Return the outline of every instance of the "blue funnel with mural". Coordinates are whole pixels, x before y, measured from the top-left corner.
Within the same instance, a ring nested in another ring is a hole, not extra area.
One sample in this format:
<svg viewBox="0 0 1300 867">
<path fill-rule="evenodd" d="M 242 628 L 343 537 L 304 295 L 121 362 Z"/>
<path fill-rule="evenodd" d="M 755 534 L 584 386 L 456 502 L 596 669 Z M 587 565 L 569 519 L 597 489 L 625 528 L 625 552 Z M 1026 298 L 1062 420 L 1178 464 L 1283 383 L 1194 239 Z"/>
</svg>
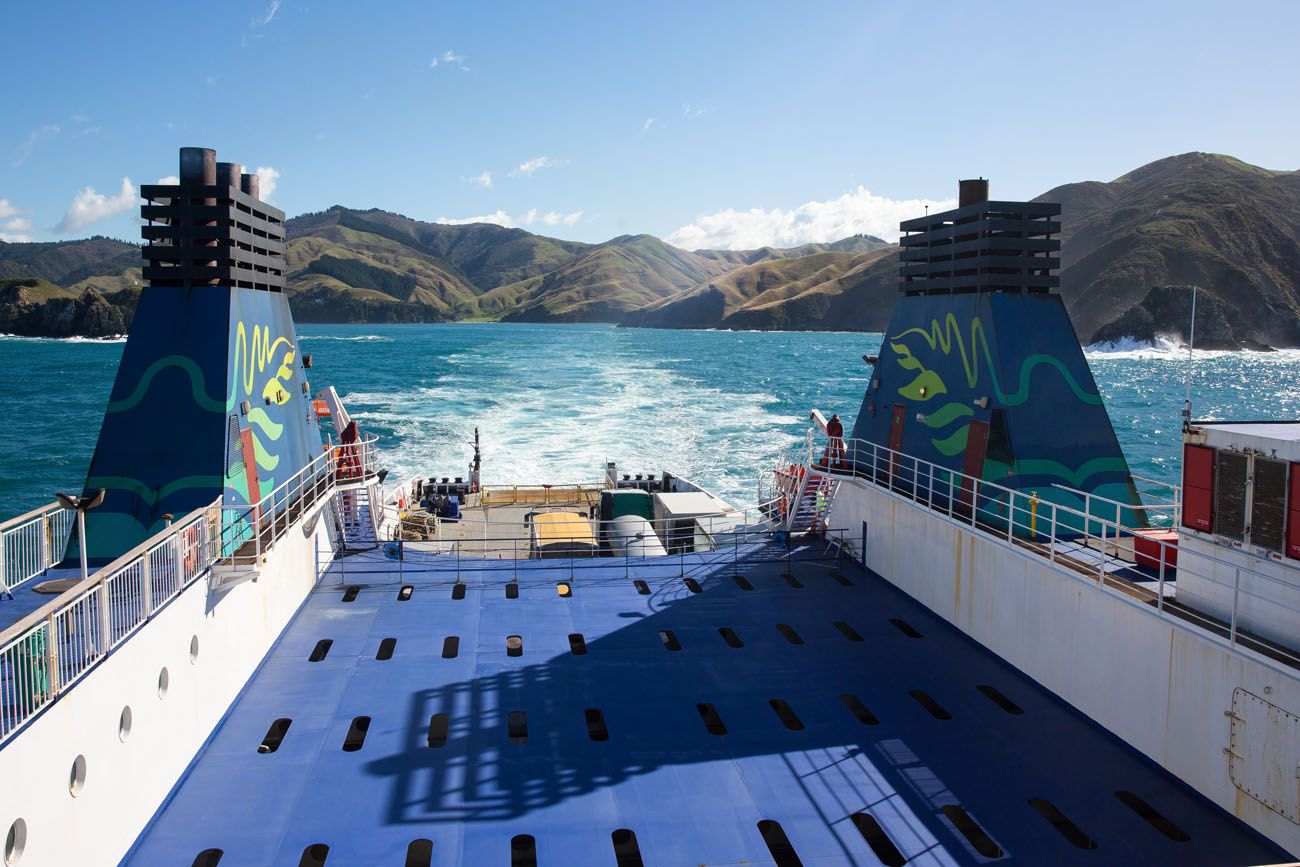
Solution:
<svg viewBox="0 0 1300 867">
<path fill-rule="evenodd" d="M 305 376 L 303 360 L 284 288 L 284 213 L 259 200 L 256 176 L 243 174 L 237 164 L 217 163 L 211 149 L 182 148 L 179 184 L 143 186 L 144 275 L 150 283 L 143 291 L 117 373 L 86 482 L 86 491 L 107 490 L 103 505 L 87 513 L 87 545 L 90 561 L 103 564 L 123 554 L 163 528 L 166 514 L 177 517 L 218 502 L 233 507 L 257 502 L 319 455 L 323 444 Z M 67 556 L 78 557 L 75 535 Z"/>
<path fill-rule="evenodd" d="M 1055 289 L 1060 205 L 986 201 L 987 182 L 963 182 L 963 200 L 957 209 L 902 223 L 901 296 L 894 311 L 852 436 L 975 478 L 1112 521 L 1118 516 L 1129 527 L 1146 525 L 1130 471 L 1067 312 Z M 990 487 L 980 499 L 979 518 L 995 523 L 1006 522 L 1008 497 Z M 1065 530 L 1083 531 L 1083 520 L 1061 512 Z M 859 471 L 892 472 L 886 460 L 884 467 L 859 467 Z M 968 489 L 961 494 L 968 504 L 973 496 Z"/>
</svg>

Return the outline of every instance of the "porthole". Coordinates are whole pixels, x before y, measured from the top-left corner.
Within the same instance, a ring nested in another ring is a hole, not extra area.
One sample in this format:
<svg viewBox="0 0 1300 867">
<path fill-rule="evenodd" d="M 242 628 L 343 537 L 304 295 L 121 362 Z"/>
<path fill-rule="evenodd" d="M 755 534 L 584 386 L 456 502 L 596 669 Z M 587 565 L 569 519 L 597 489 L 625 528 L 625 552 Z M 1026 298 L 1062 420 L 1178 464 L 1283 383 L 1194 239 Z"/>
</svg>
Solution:
<svg viewBox="0 0 1300 867">
<path fill-rule="evenodd" d="M 123 742 L 127 741 L 131 733 L 133 718 L 133 714 L 130 706 L 124 706 L 119 717 L 119 739 Z"/>
<path fill-rule="evenodd" d="M 196 664 L 199 654 L 199 640 L 196 634 L 191 639 L 189 650 L 189 659 L 192 664 Z"/>
<path fill-rule="evenodd" d="M 86 760 L 84 755 L 78 755 L 74 761 L 71 768 L 69 778 L 69 789 L 71 796 L 76 797 L 80 793 L 84 786 L 86 774 Z"/>
<path fill-rule="evenodd" d="M 158 696 L 161 700 L 165 698 L 169 688 L 169 673 L 167 668 L 163 667 L 160 671 L 158 678 L 157 688 Z"/>
<path fill-rule="evenodd" d="M 4 851 L 4 862 L 7 867 L 13 867 L 19 863 L 24 853 L 27 840 L 27 830 L 25 820 L 20 818 L 14 821 L 7 832 Z"/>
</svg>

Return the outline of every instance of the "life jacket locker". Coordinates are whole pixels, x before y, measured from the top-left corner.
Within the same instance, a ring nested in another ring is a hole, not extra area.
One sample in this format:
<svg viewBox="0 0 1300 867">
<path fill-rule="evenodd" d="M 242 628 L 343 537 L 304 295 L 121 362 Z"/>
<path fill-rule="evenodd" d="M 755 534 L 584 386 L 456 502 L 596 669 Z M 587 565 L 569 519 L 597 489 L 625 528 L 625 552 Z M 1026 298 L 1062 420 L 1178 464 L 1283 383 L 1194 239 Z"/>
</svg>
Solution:
<svg viewBox="0 0 1300 867">
<path fill-rule="evenodd" d="M 1285 552 L 1288 557 L 1295 559 L 1300 559 L 1300 463 L 1292 462 L 1289 466 L 1287 519 L 1285 534 Z"/>
<path fill-rule="evenodd" d="M 1185 443 L 1183 461 L 1182 525 L 1191 529 L 1206 532 L 1213 532 L 1213 509 L 1216 448 Z"/>
</svg>

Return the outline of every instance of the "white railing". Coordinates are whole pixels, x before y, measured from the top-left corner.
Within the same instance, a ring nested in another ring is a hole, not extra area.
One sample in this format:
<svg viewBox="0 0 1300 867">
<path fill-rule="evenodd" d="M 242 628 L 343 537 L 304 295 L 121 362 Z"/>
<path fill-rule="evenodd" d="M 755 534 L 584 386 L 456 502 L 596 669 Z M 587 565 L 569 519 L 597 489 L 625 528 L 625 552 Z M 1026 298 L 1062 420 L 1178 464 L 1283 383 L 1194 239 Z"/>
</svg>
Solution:
<svg viewBox="0 0 1300 867">
<path fill-rule="evenodd" d="M 220 525 L 219 558 L 225 563 L 255 566 L 280 537 L 311 507 L 332 495 L 338 486 L 361 486 L 376 475 L 377 437 L 372 434 L 352 444 L 327 446 L 325 451 L 252 505 L 223 506 Z"/>
<path fill-rule="evenodd" d="M 75 684 L 90 668 L 211 566 L 215 559 L 214 537 L 220 514 L 219 501 L 195 512 L 123 555 L 37 611 L 0 633 L 0 744 L 49 702 Z"/>
<path fill-rule="evenodd" d="M 69 533 L 75 522 L 75 512 L 64 508 L 56 502 L 0 524 L 0 598 L 35 577 L 42 574 L 62 559 Z"/>
<path fill-rule="evenodd" d="M 1222 619 L 1170 600 L 1166 585 L 1175 562 L 1181 570 L 1193 565 L 1196 574 L 1213 575 L 1216 568 L 1235 570 L 1239 587 L 1243 577 L 1281 587 L 1290 586 L 1264 569 L 1246 567 L 1151 536 L 1137 540 L 1147 528 L 1139 518 L 1150 510 L 1168 511 L 1168 502 L 1153 506 L 1125 504 L 1059 486 L 1043 491 L 1014 489 L 978 478 L 863 440 L 845 439 L 838 458 L 810 432 L 808 473 L 857 478 L 884 487 L 893 494 L 935 511 L 943 520 L 971 526 L 1005 544 L 1042 557 L 1087 580 L 1098 589 L 1121 594 L 1159 616 L 1173 618 L 1210 635 L 1214 639 L 1291 668 L 1300 667 L 1300 647 L 1282 645 L 1244 632 L 1239 623 L 1239 596 L 1234 593 L 1231 611 Z M 1058 501 L 1064 496 L 1081 501 L 1082 509 Z M 777 490 L 789 484 L 780 479 L 783 468 L 775 471 Z M 787 499 L 779 504 L 782 510 L 798 507 Z M 1147 581 L 1126 580 L 1128 576 L 1142 575 Z"/>
<path fill-rule="evenodd" d="M 57 696 L 73 686 L 84 674 L 175 597 L 219 563 L 233 561 L 249 542 L 258 559 L 313 505 L 332 495 L 338 486 L 363 482 L 373 475 L 375 436 L 356 444 L 329 449 L 253 506 L 223 507 L 220 500 L 194 512 L 137 546 L 27 617 L 0 633 L 0 745 Z M 16 520 L 30 523 L 31 515 Z"/>
</svg>

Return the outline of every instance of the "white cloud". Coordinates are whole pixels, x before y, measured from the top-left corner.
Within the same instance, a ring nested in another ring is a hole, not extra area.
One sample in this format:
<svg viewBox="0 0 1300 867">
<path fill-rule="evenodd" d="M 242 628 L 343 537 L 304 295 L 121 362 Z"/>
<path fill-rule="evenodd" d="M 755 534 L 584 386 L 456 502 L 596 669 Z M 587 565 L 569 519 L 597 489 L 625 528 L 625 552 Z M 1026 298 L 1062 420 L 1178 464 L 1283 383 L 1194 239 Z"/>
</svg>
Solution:
<svg viewBox="0 0 1300 867">
<path fill-rule="evenodd" d="M 647 117 L 644 122 L 641 130 L 642 134 L 647 133 L 658 121 L 658 119 L 654 117 Z"/>
<path fill-rule="evenodd" d="M 890 240 L 897 240 L 899 221 L 921 215 L 927 206 L 935 211 L 955 207 L 955 200 L 895 200 L 875 195 L 864 187 L 859 186 L 848 193 L 829 201 L 811 201 L 789 210 L 754 208 L 743 211 L 732 209 L 701 215 L 692 223 L 678 229 L 666 237 L 668 242 L 687 249 L 750 249 L 766 246 L 788 247 L 811 242 L 829 242 L 860 233 L 875 235 Z"/>
<path fill-rule="evenodd" d="M 489 170 L 485 170 L 479 175 L 461 179 L 465 182 L 472 183 L 477 185 L 486 189 L 491 189 L 493 185 L 493 173 Z"/>
<path fill-rule="evenodd" d="M 15 243 L 20 242 L 26 242 L 31 240 L 31 231 L 33 227 L 30 220 L 19 217 L 14 217 L 0 225 L 0 241 Z M 7 204 L 6 200 L 0 200 L 0 205 Z"/>
<path fill-rule="evenodd" d="M 176 185 L 180 183 L 179 176 L 165 176 L 160 178 L 156 182 L 157 185 Z"/>
<path fill-rule="evenodd" d="M 566 213 L 553 211 L 543 212 L 533 208 L 520 215 L 513 216 L 500 209 L 491 214 L 462 218 L 439 217 L 436 222 L 449 225 L 464 225 L 474 223 L 490 223 L 509 228 L 536 225 L 556 226 L 560 225 L 571 226 L 577 224 L 583 216 L 583 210 Z"/>
<path fill-rule="evenodd" d="M 566 165 L 568 161 L 555 159 L 545 156 L 540 156 L 520 164 L 517 169 L 511 172 L 511 176 L 521 175 L 530 176 L 535 172 L 542 169 L 560 167 Z"/>
<path fill-rule="evenodd" d="M 262 201 L 273 202 L 272 198 L 277 189 L 280 172 L 272 167 L 266 166 L 257 166 L 255 173 L 259 179 L 259 195 Z"/>
<path fill-rule="evenodd" d="M 10 217 L 22 213 L 18 208 L 11 203 L 8 199 L 0 198 L 0 219 Z"/>
<path fill-rule="evenodd" d="M 712 111 L 712 106 L 705 104 L 691 104 L 687 103 L 682 105 L 682 114 L 684 118 L 691 119 L 697 118 Z"/>
<path fill-rule="evenodd" d="M 35 129 L 20 143 L 16 149 L 12 165 L 17 168 L 22 165 L 40 143 L 45 140 L 57 136 L 62 130 L 62 124 L 45 124 Z"/>
<path fill-rule="evenodd" d="M 433 57 L 430 62 L 429 68 L 433 69 L 441 66 L 455 66 L 464 71 L 470 71 L 468 66 L 465 63 L 465 56 L 449 49 L 445 51 L 440 55 Z"/>
<path fill-rule="evenodd" d="M 98 193 L 93 187 L 87 186 L 75 196 L 61 221 L 55 226 L 53 231 L 62 234 L 68 233 L 132 209 L 136 206 L 138 199 L 136 189 L 128 177 L 124 177 L 119 191 L 114 197 Z"/>
<path fill-rule="evenodd" d="M 272 0 L 266 12 L 262 18 L 260 23 L 263 25 L 269 24 L 275 17 L 281 4 L 281 0 Z"/>
</svg>

